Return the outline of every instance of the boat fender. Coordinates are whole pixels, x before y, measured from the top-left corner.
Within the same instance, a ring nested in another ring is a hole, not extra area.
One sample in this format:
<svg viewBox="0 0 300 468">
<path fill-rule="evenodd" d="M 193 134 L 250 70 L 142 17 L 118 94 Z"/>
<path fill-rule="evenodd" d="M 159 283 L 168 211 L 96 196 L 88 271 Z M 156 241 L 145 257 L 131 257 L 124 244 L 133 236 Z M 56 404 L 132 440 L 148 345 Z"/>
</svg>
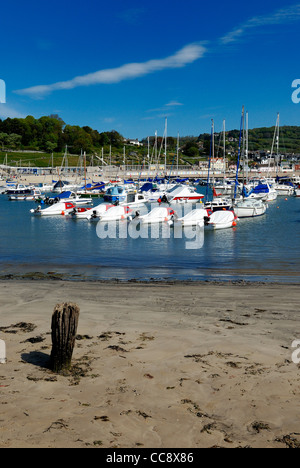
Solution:
<svg viewBox="0 0 300 468">
<path fill-rule="evenodd" d="M 237 225 L 236 221 L 233 221 L 232 226 L 234 227 L 238 226 Z"/>
<path fill-rule="evenodd" d="M 62 210 L 61 215 L 64 216 L 65 214 L 64 210 L 63 212 Z"/>
</svg>

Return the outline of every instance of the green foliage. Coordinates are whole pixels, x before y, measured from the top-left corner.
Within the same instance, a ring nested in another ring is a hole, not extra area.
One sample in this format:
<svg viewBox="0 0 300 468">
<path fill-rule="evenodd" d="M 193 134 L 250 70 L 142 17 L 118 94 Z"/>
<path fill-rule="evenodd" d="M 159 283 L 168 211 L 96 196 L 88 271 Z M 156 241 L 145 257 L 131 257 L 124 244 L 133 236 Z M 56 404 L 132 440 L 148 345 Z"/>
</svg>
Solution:
<svg viewBox="0 0 300 468">
<path fill-rule="evenodd" d="M 262 126 L 262 128 L 249 129 L 249 151 L 271 151 L 274 135 L 275 127 L 267 128 Z M 282 126 L 280 129 L 280 140 L 279 145 L 281 153 L 291 153 L 300 154 L 300 127 L 294 126 Z M 228 148 L 231 147 L 236 150 L 238 147 L 239 138 L 240 134 L 240 130 L 233 130 L 226 132 L 226 144 Z M 212 137 L 208 134 L 201 134 L 198 139 L 198 141 L 207 142 Z"/>
<path fill-rule="evenodd" d="M 9 149 L 30 150 L 51 152 L 63 152 L 67 145 L 73 154 L 80 154 L 82 150 L 88 153 L 100 152 L 101 148 L 111 146 L 118 149 L 122 147 L 124 138 L 118 132 L 114 131 L 100 133 L 87 126 L 82 127 L 67 125 L 63 121 L 57 114 L 36 119 L 32 116 L 28 116 L 24 119 L 12 118 L 8 118 L 3 121 L 0 119 L 0 148 Z"/>
<path fill-rule="evenodd" d="M 182 153 L 187 156 L 191 157 L 195 157 L 199 156 L 199 148 L 196 142 L 192 141 L 190 141 L 186 143 L 182 149 Z"/>
</svg>

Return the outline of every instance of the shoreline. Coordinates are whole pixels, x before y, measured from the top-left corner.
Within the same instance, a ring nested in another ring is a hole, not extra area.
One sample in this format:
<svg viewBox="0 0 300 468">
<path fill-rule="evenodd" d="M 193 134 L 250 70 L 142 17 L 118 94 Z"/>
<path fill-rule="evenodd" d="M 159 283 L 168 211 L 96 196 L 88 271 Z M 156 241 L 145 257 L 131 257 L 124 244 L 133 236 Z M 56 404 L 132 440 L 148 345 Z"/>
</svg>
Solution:
<svg viewBox="0 0 300 468">
<path fill-rule="evenodd" d="M 282 278 L 287 278 L 287 281 L 280 281 L 274 273 L 267 278 L 263 277 L 257 277 L 254 280 L 251 274 L 247 273 L 245 279 L 245 273 L 240 272 L 236 272 L 226 278 L 214 278 L 208 277 L 198 278 L 187 278 L 183 279 L 172 277 L 151 277 L 147 279 L 138 277 L 128 278 L 106 277 L 108 278 L 96 278 L 93 276 L 86 276 L 83 274 L 68 274 L 55 271 L 48 272 L 38 271 L 29 271 L 31 272 L 0 273 L 0 282 L 7 281 L 56 281 L 60 282 L 63 281 L 73 283 L 85 283 L 125 284 L 170 284 L 174 285 L 179 284 L 194 285 L 210 284 L 221 285 L 268 285 L 291 286 L 295 286 L 299 285 L 300 279 L 300 273 L 294 272 L 293 276 L 288 272 L 278 272 L 278 276 L 282 276 Z M 288 279 L 295 276 L 299 277 L 299 281 Z M 224 274 L 220 276 L 226 276 Z"/>
<path fill-rule="evenodd" d="M 27 447 L 145 448 L 256 447 L 282 448 L 300 445 L 300 428 L 297 414 L 299 403 L 299 367 L 292 362 L 292 343 L 297 337 L 300 293 L 298 285 L 198 282 L 77 282 L 63 281 L 1 280 L 0 339 L 5 340 L 7 348 L 7 363 L 0 366 L 0 391 L 2 406 L 0 426 L 0 448 Z M 55 375 L 47 368 L 51 347 L 51 317 L 56 303 L 76 302 L 80 308 L 78 333 L 72 362 L 76 372 L 67 376 Z"/>
</svg>

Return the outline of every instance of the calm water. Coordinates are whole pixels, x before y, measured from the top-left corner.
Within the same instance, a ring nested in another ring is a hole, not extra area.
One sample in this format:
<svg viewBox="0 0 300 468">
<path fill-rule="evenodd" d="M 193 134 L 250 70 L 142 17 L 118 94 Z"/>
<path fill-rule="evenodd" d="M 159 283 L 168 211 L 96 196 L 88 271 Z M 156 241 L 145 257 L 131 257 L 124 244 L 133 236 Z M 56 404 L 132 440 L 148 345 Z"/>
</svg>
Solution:
<svg viewBox="0 0 300 468">
<path fill-rule="evenodd" d="M 266 215 L 258 218 L 240 220 L 236 228 L 218 231 L 205 231 L 203 248 L 193 249 L 186 249 L 187 238 L 176 239 L 172 233 L 170 238 L 147 239 L 117 238 L 100 239 L 96 233 L 97 225 L 84 220 L 67 219 L 63 217 L 49 218 L 34 217 L 29 213 L 30 209 L 37 206 L 32 202 L 10 202 L 2 195 L 0 201 L 0 274 L 21 274 L 31 272 L 53 272 L 64 274 L 68 278 L 108 279 L 117 278 L 121 280 L 137 279 L 141 280 L 158 279 L 226 280 L 235 279 L 290 282 L 300 282 L 300 199 L 281 197 L 270 204 Z"/>
</svg>

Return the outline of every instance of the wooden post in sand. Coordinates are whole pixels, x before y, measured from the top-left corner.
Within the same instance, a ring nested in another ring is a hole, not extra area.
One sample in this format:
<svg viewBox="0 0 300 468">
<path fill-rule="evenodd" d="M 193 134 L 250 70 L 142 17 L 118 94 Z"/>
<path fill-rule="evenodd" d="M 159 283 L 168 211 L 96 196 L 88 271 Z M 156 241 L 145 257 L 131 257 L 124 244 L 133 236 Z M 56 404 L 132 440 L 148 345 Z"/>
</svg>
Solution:
<svg viewBox="0 0 300 468">
<path fill-rule="evenodd" d="M 6 362 L 6 346 L 4 341 L 2 340 L 0 340 L 0 364 L 5 364 Z"/>
<path fill-rule="evenodd" d="M 80 310 L 76 304 L 70 303 L 65 303 L 56 305 L 52 318 L 52 341 L 51 364 L 51 368 L 54 372 L 58 373 L 69 370 L 71 366 L 72 355 L 74 349 Z"/>
</svg>

